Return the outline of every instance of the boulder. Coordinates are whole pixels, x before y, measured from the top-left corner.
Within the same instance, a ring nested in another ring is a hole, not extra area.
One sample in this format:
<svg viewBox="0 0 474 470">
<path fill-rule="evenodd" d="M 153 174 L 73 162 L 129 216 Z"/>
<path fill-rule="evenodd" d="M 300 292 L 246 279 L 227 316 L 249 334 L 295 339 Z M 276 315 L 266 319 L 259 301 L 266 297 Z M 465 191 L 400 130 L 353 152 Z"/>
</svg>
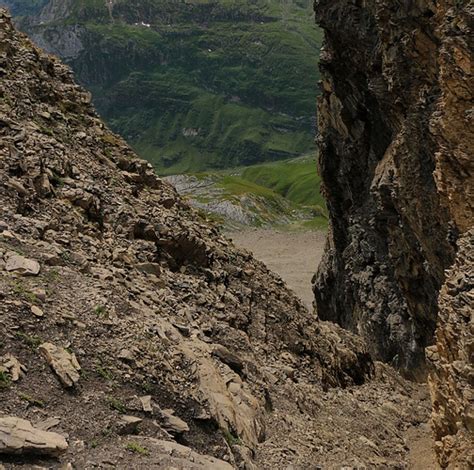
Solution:
<svg viewBox="0 0 474 470">
<path fill-rule="evenodd" d="M 39 274 L 40 270 L 40 264 L 36 260 L 30 259 L 18 254 L 13 252 L 9 252 L 6 256 L 6 263 L 5 270 L 15 272 L 25 276 L 30 275 L 35 276 Z"/>
<path fill-rule="evenodd" d="M 187 423 L 178 417 L 174 416 L 174 410 L 161 410 L 161 424 L 164 429 L 169 432 L 173 434 L 181 434 L 189 431 L 189 427 Z"/>
<path fill-rule="evenodd" d="M 65 438 L 59 434 L 52 432 L 45 431 L 33 427 L 29 421 L 14 416 L 0 417 L 0 453 L 7 454 L 26 454 L 30 453 L 56 455 L 67 450 L 68 446 Z"/>
<path fill-rule="evenodd" d="M 27 369 L 17 358 L 10 354 L 6 354 L 3 358 L 0 359 L 0 372 L 8 372 L 11 376 L 11 380 L 14 382 L 18 381 L 27 371 Z"/>
</svg>

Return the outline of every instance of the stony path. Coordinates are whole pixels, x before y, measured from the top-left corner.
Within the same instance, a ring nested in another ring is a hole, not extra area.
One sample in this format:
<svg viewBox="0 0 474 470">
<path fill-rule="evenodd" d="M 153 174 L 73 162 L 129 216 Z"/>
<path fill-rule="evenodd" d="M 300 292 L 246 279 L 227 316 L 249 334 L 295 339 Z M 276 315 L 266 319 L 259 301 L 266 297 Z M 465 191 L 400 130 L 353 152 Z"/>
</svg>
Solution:
<svg viewBox="0 0 474 470">
<path fill-rule="evenodd" d="M 325 235 L 324 231 L 310 232 L 284 232 L 268 229 L 251 229 L 238 232 L 230 232 L 226 234 L 238 247 L 246 249 L 252 252 L 256 258 L 266 263 L 268 267 L 280 275 L 288 285 L 304 302 L 309 308 L 312 303 L 313 295 L 311 287 L 311 279 L 321 259 L 324 247 Z M 431 428 L 427 422 L 412 423 L 403 433 L 405 442 L 408 449 L 408 468 L 412 470 L 439 470 L 435 455 Z M 429 398 L 426 389 L 421 385 L 415 390 L 420 396 L 417 401 L 427 403 Z M 375 394 L 369 385 L 370 392 L 366 393 L 373 399 Z"/>
</svg>

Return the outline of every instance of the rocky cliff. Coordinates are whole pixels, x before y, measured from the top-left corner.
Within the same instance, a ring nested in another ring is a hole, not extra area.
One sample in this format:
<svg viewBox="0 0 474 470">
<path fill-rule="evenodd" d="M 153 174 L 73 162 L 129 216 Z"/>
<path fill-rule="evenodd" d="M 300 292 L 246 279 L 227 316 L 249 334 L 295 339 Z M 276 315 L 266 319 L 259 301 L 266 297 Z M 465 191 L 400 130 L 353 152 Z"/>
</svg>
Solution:
<svg viewBox="0 0 474 470">
<path fill-rule="evenodd" d="M 14 30 L 6 12 L 0 11 L 0 320 L 2 327 L 0 350 L 0 461 L 7 468 L 93 468 L 109 466 L 126 469 L 161 468 L 203 469 L 308 468 L 315 465 L 396 466 L 407 463 L 406 430 L 427 420 L 427 403 L 414 400 L 420 389 L 404 381 L 390 368 L 371 362 L 362 340 L 334 325 L 317 321 L 279 278 L 245 252 L 240 252 L 183 202 L 172 187 L 157 177 L 146 162 L 136 157 L 127 145 L 103 125 L 90 104 L 90 95 L 74 83 L 71 71 Z"/>
<path fill-rule="evenodd" d="M 472 78 L 470 66 L 470 50 L 467 42 L 473 10 L 464 2 L 449 1 L 435 2 L 358 2 L 321 0 L 316 3 L 317 20 L 327 33 L 321 59 L 323 94 L 319 102 L 320 152 L 320 169 L 331 218 L 331 229 L 324 260 L 315 279 L 314 289 L 320 317 L 333 320 L 369 339 L 374 356 L 398 366 L 413 376 L 424 375 L 424 348 L 433 342 L 438 310 L 437 296 L 445 277 L 444 270 L 453 263 L 459 235 L 473 224 L 473 149 L 472 116 L 468 109 L 472 103 Z"/>
<path fill-rule="evenodd" d="M 429 381 L 433 405 L 433 426 L 437 443 L 436 448 L 442 467 L 470 469 L 474 467 L 474 450 L 472 445 L 474 438 L 474 395 L 473 391 L 474 379 L 474 327 L 473 323 L 474 297 L 474 231 L 470 231 L 459 241 L 459 250 L 454 264 L 448 273 L 446 282 L 442 287 L 439 298 L 439 318 L 436 333 L 436 345 L 427 348 L 427 355 L 431 368 Z"/>
</svg>

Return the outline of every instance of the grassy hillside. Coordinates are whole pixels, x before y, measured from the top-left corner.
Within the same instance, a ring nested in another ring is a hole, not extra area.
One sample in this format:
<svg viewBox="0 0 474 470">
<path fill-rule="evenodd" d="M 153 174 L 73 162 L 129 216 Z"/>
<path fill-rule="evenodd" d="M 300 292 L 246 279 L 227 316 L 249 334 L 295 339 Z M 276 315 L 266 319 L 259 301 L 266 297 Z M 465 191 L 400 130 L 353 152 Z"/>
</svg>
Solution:
<svg viewBox="0 0 474 470">
<path fill-rule="evenodd" d="M 202 171 L 209 168 L 224 168 L 290 158 L 306 153 L 313 147 L 315 100 L 318 79 L 317 63 L 321 34 L 314 24 L 310 0 L 197 0 L 182 2 L 167 0 L 115 0 L 113 10 L 107 10 L 104 0 L 73 0 L 67 13 L 52 15 L 53 20 L 39 25 L 32 20 L 23 22 L 24 28 L 50 41 L 63 31 L 79 36 L 82 48 L 76 57 L 68 59 L 81 82 L 92 91 L 96 105 L 107 122 L 130 142 L 140 154 L 151 161 L 162 174 Z"/>
<path fill-rule="evenodd" d="M 242 176 L 245 179 L 261 186 L 271 189 L 289 200 L 298 204 L 311 205 L 324 207 L 325 203 L 319 192 L 320 188 L 320 179 L 316 171 L 316 163 L 313 158 L 306 157 L 289 161 L 248 167 L 243 171 Z"/>
<path fill-rule="evenodd" d="M 189 198 L 192 204 L 202 210 L 223 225 L 234 229 L 241 225 L 266 226 L 277 226 L 288 229 L 312 229 L 327 228 L 327 213 L 324 201 L 319 193 L 320 179 L 317 174 L 315 157 L 305 156 L 296 159 L 256 165 L 229 170 L 201 173 L 194 175 L 171 177 L 171 182 L 176 185 L 180 193 Z"/>
</svg>

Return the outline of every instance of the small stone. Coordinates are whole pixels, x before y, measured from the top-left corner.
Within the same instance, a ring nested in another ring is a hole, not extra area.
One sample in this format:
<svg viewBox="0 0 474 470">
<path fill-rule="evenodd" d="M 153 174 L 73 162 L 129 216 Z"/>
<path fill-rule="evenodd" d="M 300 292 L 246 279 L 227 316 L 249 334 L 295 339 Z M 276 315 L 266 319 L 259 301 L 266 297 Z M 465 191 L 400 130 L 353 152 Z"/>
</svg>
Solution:
<svg viewBox="0 0 474 470">
<path fill-rule="evenodd" d="M 132 352 L 130 350 L 126 349 L 122 349 L 119 354 L 118 357 L 120 359 L 127 362 L 133 362 L 134 360 L 134 356 Z"/>
<path fill-rule="evenodd" d="M 25 276 L 30 275 L 35 276 L 39 274 L 40 270 L 40 264 L 35 260 L 29 259 L 25 257 L 13 252 L 9 252 L 6 256 L 6 264 L 5 269 L 8 271 L 13 271 Z"/>
<path fill-rule="evenodd" d="M 127 415 L 123 415 L 125 416 L 121 416 L 120 421 L 121 428 L 120 431 L 121 434 L 136 434 L 137 432 L 137 427 L 143 420 L 140 418 L 133 416 Z"/>
<path fill-rule="evenodd" d="M 52 428 L 56 426 L 60 423 L 60 419 L 58 418 L 48 418 L 44 420 L 37 423 L 35 427 L 44 431 L 47 431 Z"/>
<path fill-rule="evenodd" d="M 16 238 L 15 234 L 12 232 L 8 230 L 6 230 L 1 233 L 1 234 L 3 237 L 11 240 Z"/>
<path fill-rule="evenodd" d="M 46 292 L 44 289 L 38 288 L 36 290 L 35 288 L 32 292 L 36 298 L 37 299 L 41 302 L 45 302 L 46 300 Z"/>
<path fill-rule="evenodd" d="M 148 396 L 143 396 L 139 398 L 142 405 L 143 411 L 152 413 L 151 412 L 153 411 L 151 400 L 151 395 L 146 395 Z"/>
<path fill-rule="evenodd" d="M 162 427 L 167 431 L 173 434 L 181 434 L 189 431 L 189 427 L 187 423 L 173 414 L 175 412 L 172 410 L 162 410 L 161 415 Z"/>
<path fill-rule="evenodd" d="M 228 365 L 231 369 L 240 374 L 242 372 L 244 365 L 241 359 L 235 354 L 230 351 L 225 347 L 221 345 L 215 345 L 213 349 L 212 353 L 217 357 L 224 363 Z"/>
<path fill-rule="evenodd" d="M 155 263 L 140 263 L 135 266 L 138 271 L 156 276 L 157 278 L 161 273 L 161 267 L 159 264 Z"/>
<path fill-rule="evenodd" d="M 6 354 L 0 362 L 0 371 L 4 372 L 8 372 L 11 376 L 11 380 L 14 382 L 18 381 L 22 375 L 23 376 L 27 371 L 27 367 L 20 363 L 20 362 L 17 358 L 10 354 Z"/>
<path fill-rule="evenodd" d="M 32 306 L 31 307 L 31 312 L 37 317 L 43 317 L 44 315 L 44 314 L 43 310 L 38 307 L 34 305 Z"/>
<path fill-rule="evenodd" d="M 75 356 L 64 349 L 56 346 L 50 343 L 44 343 L 37 348 L 58 376 L 62 384 L 67 387 L 72 387 L 77 383 L 80 377 L 79 372 L 81 368 Z"/>
</svg>

